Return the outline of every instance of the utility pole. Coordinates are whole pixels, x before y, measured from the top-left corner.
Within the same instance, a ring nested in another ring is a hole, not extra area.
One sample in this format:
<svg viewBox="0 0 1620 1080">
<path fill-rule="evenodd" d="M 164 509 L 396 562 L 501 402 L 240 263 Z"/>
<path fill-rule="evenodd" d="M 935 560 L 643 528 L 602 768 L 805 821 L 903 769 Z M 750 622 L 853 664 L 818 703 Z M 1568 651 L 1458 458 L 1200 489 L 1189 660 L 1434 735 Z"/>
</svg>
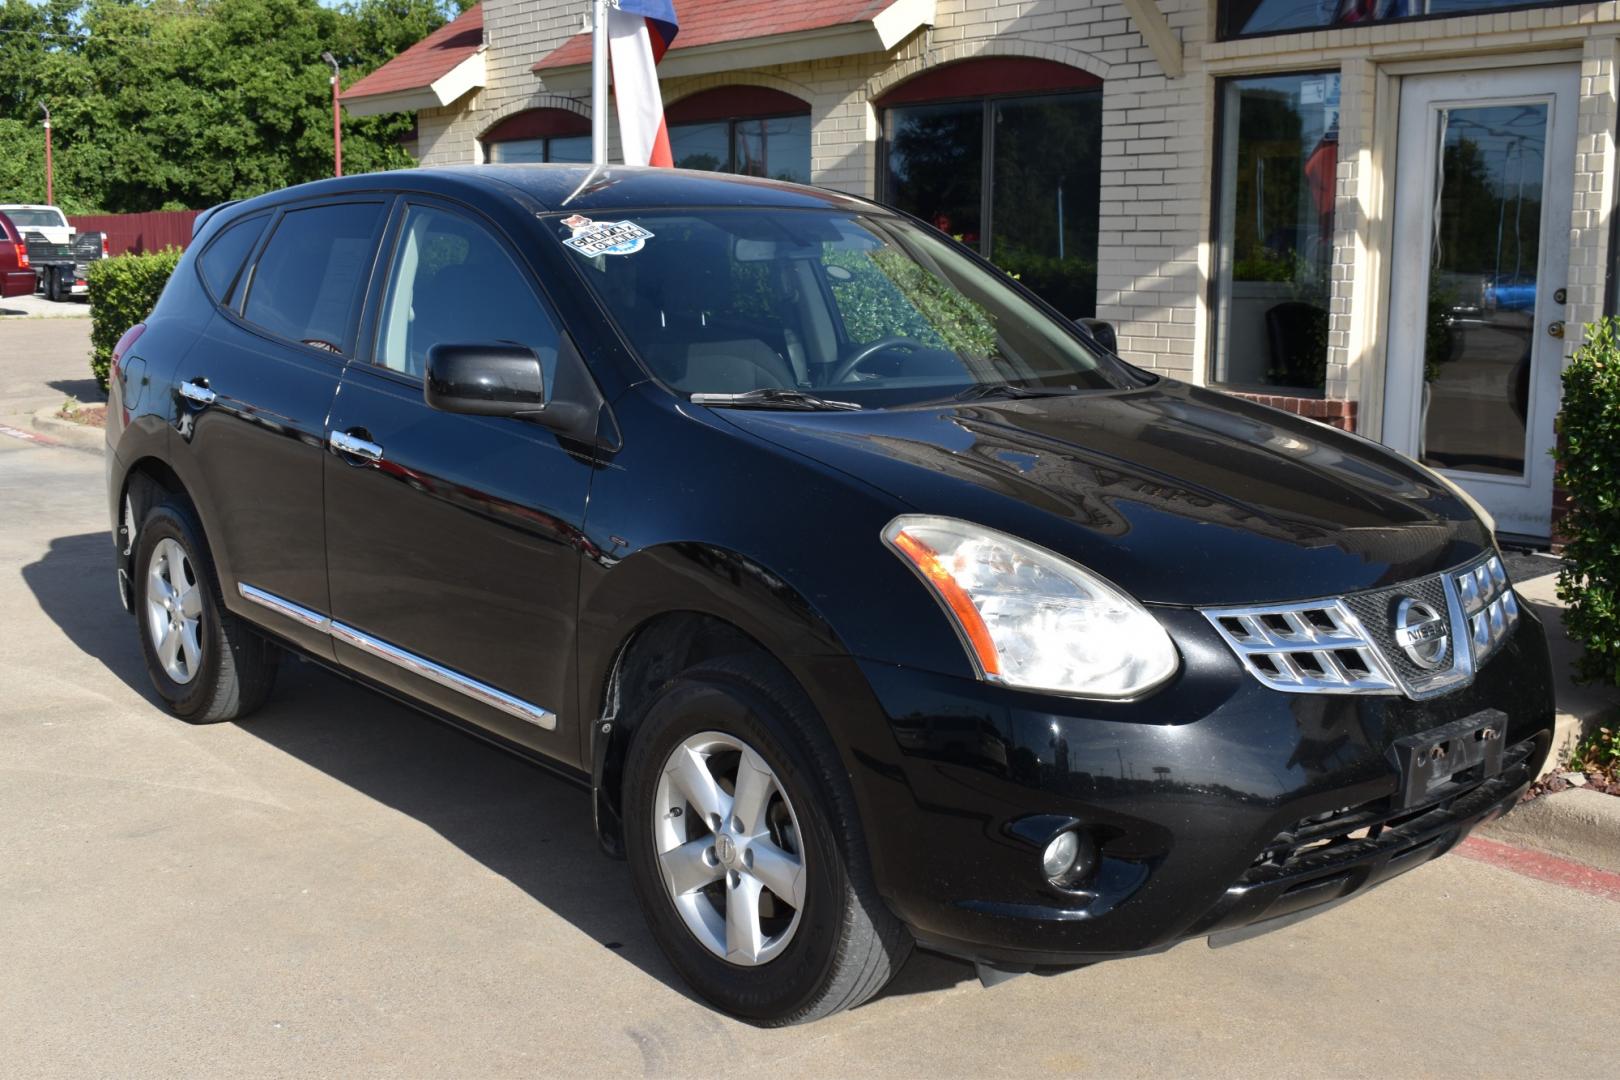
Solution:
<svg viewBox="0 0 1620 1080">
<path fill-rule="evenodd" d="M 334 151 L 334 175 L 339 178 L 343 176 L 342 157 L 342 141 L 340 99 L 340 68 L 338 62 L 330 51 L 323 51 L 320 58 L 332 67 L 331 90 Z"/>
<path fill-rule="evenodd" d="M 52 156 L 52 124 L 48 107 L 42 100 L 41 107 L 44 118 L 43 126 L 45 133 L 45 160 L 46 204 L 54 205 L 53 163 Z"/>
</svg>

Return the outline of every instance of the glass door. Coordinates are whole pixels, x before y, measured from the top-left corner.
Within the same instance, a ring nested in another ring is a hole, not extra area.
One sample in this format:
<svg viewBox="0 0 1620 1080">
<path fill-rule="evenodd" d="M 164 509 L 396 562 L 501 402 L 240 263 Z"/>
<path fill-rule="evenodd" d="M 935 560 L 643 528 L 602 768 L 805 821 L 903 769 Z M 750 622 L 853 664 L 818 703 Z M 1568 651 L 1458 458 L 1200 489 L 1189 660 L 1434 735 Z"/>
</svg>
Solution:
<svg viewBox="0 0 1620 1080">
<path fill-rule="evenodd" d="M 1500 531 L 1545 538 L 1551 524 L 1553 427 L 1564 348 L 1565 295 L 1573 170 L 1577 72 L 1573 67 L 1531 67 L 1476 73 L 1417 76 L 1403 81 L 1396 171 L 1396 210 L 1383 431 L 1385 442 L 1458 481 L 1496 516 Z"/>
</svg>

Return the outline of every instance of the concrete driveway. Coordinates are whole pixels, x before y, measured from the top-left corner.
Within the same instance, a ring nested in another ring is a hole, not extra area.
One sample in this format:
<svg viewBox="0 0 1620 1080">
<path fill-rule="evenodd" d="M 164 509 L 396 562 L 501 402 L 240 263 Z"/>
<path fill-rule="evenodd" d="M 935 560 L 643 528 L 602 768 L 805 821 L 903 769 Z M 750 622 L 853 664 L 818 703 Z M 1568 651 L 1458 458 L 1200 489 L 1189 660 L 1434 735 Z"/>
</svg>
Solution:
<svg viewBox="0 0 1620 1080">
<path fill-rule="evenodd" d="M 1615 971 L 1620 969 L 1620 900 L 1551 883 L 1459 854 L 1418 869 L 1364 898 L 1294 927 L 1217 952 L 1192 942 L 1166 954 L 980 990 L 967 966 L 920 954 L 876 1002 L 813 1026 L 765 1032 L 723 1018 L 689 998 L 646 934 L 624 867 L 596 853 L 586 796 L 509 757 L 306 664 L 290 662 L 271 704 L 249 723 L 190 728 L 154 705 L 130 620 L 115 598 L 99 458 L 0 436 L 0 959 L 0 1059 L 8 1076 L 530 1076 L 537 1075 L 828 1076 L 1599 1076 L 1614 1072 Z M 72 352 L 46 380 L 80 378 L 83 353 Z M 0 325 L 0 356 L 16 357 L 12 326 Z"/>
<path fill-rule="evenodd" d="M 49 318 L 89 318 L 90 306 L 86 295 L 59 302 L 48 300 L 44 296 L 36 294 L 28 296 L 0 298 L 0 319 L 18 317 Z"/>
</svg>

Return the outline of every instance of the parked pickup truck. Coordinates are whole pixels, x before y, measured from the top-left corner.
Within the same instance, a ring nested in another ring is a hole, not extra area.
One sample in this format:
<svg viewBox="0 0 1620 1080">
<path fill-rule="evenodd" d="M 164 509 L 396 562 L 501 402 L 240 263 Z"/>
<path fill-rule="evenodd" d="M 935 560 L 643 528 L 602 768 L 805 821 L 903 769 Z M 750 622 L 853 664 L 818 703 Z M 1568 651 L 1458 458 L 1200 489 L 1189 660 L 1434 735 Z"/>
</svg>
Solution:
<svg viewBox="0 0 1620 1080">
<path fill-rule="evenodd" d="M 97 232 L 76 232 L 60 209 L 45 205 L 0 205 L 0 210 L 23 235 L 30 264 L 34 270 L 39 290 L 50 300 L 61 301 L 87 293 L 88 263 L 107 256 L 108 246 L 105 234 Z"/>
</svg>

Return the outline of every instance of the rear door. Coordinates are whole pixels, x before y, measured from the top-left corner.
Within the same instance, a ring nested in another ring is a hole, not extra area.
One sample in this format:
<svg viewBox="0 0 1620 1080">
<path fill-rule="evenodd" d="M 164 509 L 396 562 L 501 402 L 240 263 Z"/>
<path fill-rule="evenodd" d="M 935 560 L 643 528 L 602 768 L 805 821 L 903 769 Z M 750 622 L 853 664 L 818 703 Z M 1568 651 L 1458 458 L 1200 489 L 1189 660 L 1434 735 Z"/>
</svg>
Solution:
<svg viewBox="0 0 1620 1080">
<path fill-rule="evenodd" d="M 537 424 L 515 419 L 448 414 L 429 407 L 422 396 L 426 353 L 434 344 L 506 341 L 534 347 L 543 359 L 548 397 L 570 395 L 570 380 L 587 377 L 569 349 L 559 372 L 560 327 L 524 262 L 494 224 L 465 208 L 424 199 L 407 199 L 395 214 L 371 349 L 346 369 L 330 423 L 335 445 L 325 458 L 327 558 L 337 658 L 348 666 L 522 745 L 577 764 L 580 741 L 570 701 L 582 523 L 593 465 L 590 455 Z"/>
<path fill-rule="evenodd" d="M 373 197 L 291 206 L 256 226 L 249 222 L 223 230 L 198 260 L 204 280 L 222 305 L 176 375 L 180 400 L 178 452 L 200 479 L 200 498 L 227 605 L 317 653 L 332 655 L 322 619 L 330 608 L 325 569 L 322 473 L 327 418 L 346 357 L 354 350 L 360 304 L 368 286 L 389 202 Z M 231 248 L 245 243 L 260 248 L 249 266 L 238 273 L 231 265 Z"/>
</svg>

